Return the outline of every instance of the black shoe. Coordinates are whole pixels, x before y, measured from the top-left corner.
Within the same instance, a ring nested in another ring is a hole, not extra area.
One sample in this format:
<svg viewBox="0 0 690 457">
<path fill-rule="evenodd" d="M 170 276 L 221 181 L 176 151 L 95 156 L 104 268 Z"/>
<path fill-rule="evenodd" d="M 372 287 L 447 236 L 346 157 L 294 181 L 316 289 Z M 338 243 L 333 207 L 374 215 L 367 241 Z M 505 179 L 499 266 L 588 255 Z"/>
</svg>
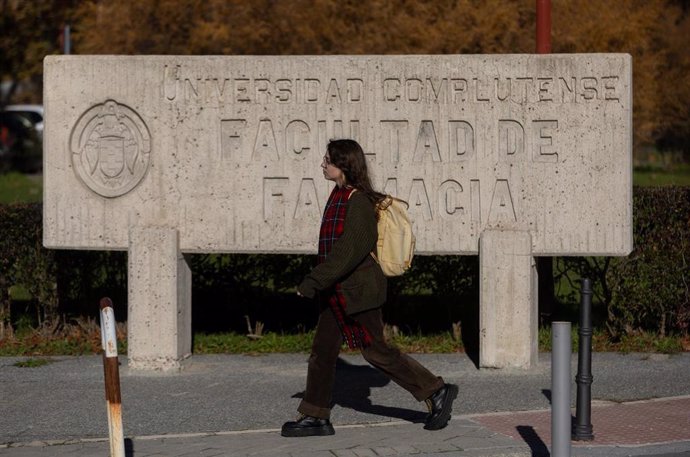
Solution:
<svg viewBox="0 0 690 457">
<path fill-rule="evenodd" d="M 458 389 L 457 385 L 451 384 L 445 384 L 430 397 L 425 401 L 429 409 L 429 414 L 425 422 L 424 428 L 428 430 L 439 430 L 446 427 L 450 419 L 452 410 L 452 404 L 458 394 Z"/>
<path fill-rule="evenodd" d="M 286 422 L 282 427 L 281 431 L 281 435 L 285 437 L 325 436 L 331 435 L 335 434 L 334 428 L 328 419 L 322 419 L 310 416 L 303 415 L 295 421 Z"/>
</svg>

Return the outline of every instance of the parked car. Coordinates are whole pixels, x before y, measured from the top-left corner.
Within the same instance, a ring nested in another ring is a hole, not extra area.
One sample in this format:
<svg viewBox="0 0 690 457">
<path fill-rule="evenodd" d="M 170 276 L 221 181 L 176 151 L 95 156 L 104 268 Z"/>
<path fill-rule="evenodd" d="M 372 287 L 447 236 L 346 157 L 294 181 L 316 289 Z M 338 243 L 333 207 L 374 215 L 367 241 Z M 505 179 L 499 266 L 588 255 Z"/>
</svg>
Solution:
<svg viewBox="0 0 690 457">
<path fill-rule="evenodd" d="M 44 110 L 42 105 L 38 104 L 18 104 L 14 105 L 7 105 L 4 109 L 4 111 L 14 112 L 20 114 L 31 122 L 36 130 L 41 139 L 43 135 L 44 121 Z"/>
<path fill-rule="evenodd" d="M 23 115 L 17 112 L 5 111 L 0 111 L 0 172 L 10 170 L 15 170 L 28 173 L 40 172 L 42 168 L 42 141 L 37 131 L 32 123 Z"/>
</svg>

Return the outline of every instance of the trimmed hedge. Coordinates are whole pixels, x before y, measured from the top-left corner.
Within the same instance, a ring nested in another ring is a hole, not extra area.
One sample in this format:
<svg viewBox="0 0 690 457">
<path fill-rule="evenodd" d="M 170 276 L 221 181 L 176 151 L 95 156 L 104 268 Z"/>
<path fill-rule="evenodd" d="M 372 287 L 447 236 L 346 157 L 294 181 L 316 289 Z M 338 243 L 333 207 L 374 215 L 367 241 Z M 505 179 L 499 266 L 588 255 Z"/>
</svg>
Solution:
<svg viewBox="0 0 690 457">
<path fill-rule="evenodd" d="M 40 305 L 37 309 L 37 320 L 39 324 L 57 318 L 58 295 L 56 288 L 56 263 L 53 251 L 42 248 L 42 217 L 40 204 L 16 204 L 14 205 L 0 205 L 0 326 L 3 330 L 5 325 L 10 322 L 11 310 L 9 287 L 21 283 Z"/>
<path fill-rule="evenodd" d="M 626 258 L 618 259 L 612 266 L 608 276 L 611 293 L 611 299 L 608 309 L 608 320 L 614 333 L 629 332 L 633 330 L 656 330 L 661 336 L 671 331 L 687 334 L 690 323 L 690 187 L 669 187 L 636 189 L 635 196 L 634 231 L 635 250 Z"/>
<path fill-rule="evenodd" d="M 594 291 L 594 312 L 600 322 L 604 322 L 612 336 L 618 338 L 623 335 L 643 331 L 652 331 L 662 336 L 670 332 L 687 334 L 690 323 L 690 187 L 669 186 L 665 187 L 634 187 L 633 216 L 634 250 L 628 257 L 564 257 L 556 259 L 555 278 L 557 284 L 567 283 L 570 287 L 559 298 L 572 305 L 576 303 L 575 288 L 579 288 L 578 279 L 584 277 L 592 278 Z"/>
<path fill-rule="evenodd" d="M 636 188 L 634 192 L 634 251 L 626 258 L 564 257 L 555 259 L 554 277 L 557 297 L 562 309 L 577 306 L 577 280 L 582 277 L 592 278 L 595 290 L 595 325 L 605 324 L 613 337 L 640 330 L 653 331 L 661 335 L 671 332 L 687 334 L 690 323 L 690 187 Z M 126 252 L 112 252 L 47 250 L 41 247 L 41 204 L 15 205 L 0 205 L 0 323 L 7 324 L 18 317 L 12 311 L 8 289 L 12 284 L 22 284 L 34 298 L 38 323 L 53 321 L 61 317 L 96 315 L 98 298 L 109 295 L 118 303 L 126 303 Z M 213 331 L 246 329 L 245 314 L 253 321 L 260 320 L 271 330 L 298 330 L 312 327 L 316 316 L 312 302 L 295 298 L 293 288 L 314 263 L 314 256 L 280 255 L 194 255 L 188 257 L 194 277 L 193 320 L 195 328 Z M 385 321 L 413 331 L 449 329 L 452 323 L 463 321 L 463 331 L 476 324 L 478 296 L 478 256 L 417 256 L 410 273 L 390 281 L 389 305 L 384 308 Z M 126 319 L 125 310 L 119 310 L 117 318 Z"/>
</svg>

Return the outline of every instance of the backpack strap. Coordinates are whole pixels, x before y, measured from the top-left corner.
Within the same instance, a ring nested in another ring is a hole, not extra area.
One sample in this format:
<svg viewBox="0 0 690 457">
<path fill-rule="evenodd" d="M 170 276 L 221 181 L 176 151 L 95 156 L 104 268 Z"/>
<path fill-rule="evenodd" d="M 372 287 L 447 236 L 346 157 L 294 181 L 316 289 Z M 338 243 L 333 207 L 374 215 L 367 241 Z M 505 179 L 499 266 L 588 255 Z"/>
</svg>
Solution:
<svg viewBox="0 0 690 457">
<path fill-rule="evenodd" d="M 356 191 L 357 193 L 357 189 L 355 188 L 353 188 L 352 192 L 349 194 L 348 199 L 349 200 Z M 370 253 L 374 260 L 378 263 L 378 260 L 376 256 L 372 250 Z"/>
</svg>

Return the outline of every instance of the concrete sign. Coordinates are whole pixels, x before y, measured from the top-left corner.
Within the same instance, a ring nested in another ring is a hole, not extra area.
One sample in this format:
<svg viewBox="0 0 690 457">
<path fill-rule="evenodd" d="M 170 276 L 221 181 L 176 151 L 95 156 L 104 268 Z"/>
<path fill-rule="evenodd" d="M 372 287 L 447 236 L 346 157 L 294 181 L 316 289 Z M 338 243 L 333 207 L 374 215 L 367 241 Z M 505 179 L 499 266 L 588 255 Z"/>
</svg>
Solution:
<svg viewBox="0 0 690 457">
<path fill-rule="evenodd" d="M 44 244 L 56 248 L 130 250 L 130 308 L 149 305 L 137 304 L 131 274 L 142 269 L 131 261 L 161 255 L 169 260 L 169 272 L 146 270 L 150 281 L 162 276 L 179 283 L 178 275 L 187 276 L 183 253 L 238 252 L 315 253 L 321 212 L 331 185 L 322 178 L 319 167 L 328 139 L 348 137 L 358 140 L 366 150 L 376 186 L 410 202 L 419 254 L 473 254 L 505 243 L 479 243 L 484 233 L 519 233 L 520 249 L 529 259 L 537 255 L 626 255 L 632 248 L 631 123 L 631 57 L 623 54 L 550 55 L 205 57 L 189 56 L 55 56 L 45 59 L 45 153 Z M 178 289 L 168 291 L 170 306 L 178 312 Z M 136 239 L 146 243 L 160 240 L 150 250 L 136 245 Z"/>
</svg>

